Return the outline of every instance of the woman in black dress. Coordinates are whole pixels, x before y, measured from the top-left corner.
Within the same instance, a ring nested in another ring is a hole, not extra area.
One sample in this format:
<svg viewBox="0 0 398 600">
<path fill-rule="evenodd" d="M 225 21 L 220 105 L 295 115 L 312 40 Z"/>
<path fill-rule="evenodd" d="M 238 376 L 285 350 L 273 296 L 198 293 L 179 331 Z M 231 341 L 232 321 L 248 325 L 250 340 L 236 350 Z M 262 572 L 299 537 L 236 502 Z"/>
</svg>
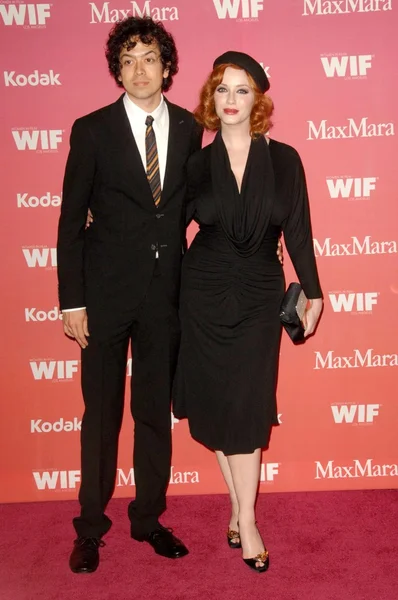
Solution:
<svg viewBox="0 0 398 600">
<path fill-rule="evenodd" d="M 255 504 L 259 481 L 261 449 L 267 447 L 272 426 L 277 424 L 276 387 L 281 331 L 279 311 L 285 288 L 283 270 L 276 253 L 279 234 L 283 231 L 286 246 L 306 296 L 311 299 L 305 317 L 306 336 L 313 333 L 322 309 L 322 301 L 314 254 L 305 176 L 299 154 L 291 147 L 264 137 L 271 125 L 272 102 L 264 93 L 270 86 L 261 65 L 249 56 L 238 52 L 227 52 L 215 61 L 212 72 L 202 89 L 199 107 L 195 111 L 196 118 L 206 129 L 218 131 L 213 143 L 192 156 L 188 164 L 188 219 L 193 218 L 201 227 L 183 260 L 180 308 L 182 337 L 174 392 L 174 412 L 177 417 L 187 417 L 193 438 L 215 451 L 231 497 L 232 509 L 228 533 L 229 546 L 242 549 L 244 561 L 260 573 L 268 569 L 269 557 L 256 525 Z"/>
</svg>

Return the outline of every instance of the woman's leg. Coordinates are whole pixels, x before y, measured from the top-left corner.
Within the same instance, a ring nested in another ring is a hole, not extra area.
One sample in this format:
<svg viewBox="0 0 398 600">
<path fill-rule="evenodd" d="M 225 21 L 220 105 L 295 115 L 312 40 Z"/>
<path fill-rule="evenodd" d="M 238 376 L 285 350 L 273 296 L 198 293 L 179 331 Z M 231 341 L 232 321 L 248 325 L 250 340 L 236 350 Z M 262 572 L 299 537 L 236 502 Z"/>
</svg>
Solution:
<svg viewBox="0 0 398 600">
<path fill-rule="evenodd" d="M 264 551 L 264 545 L 256 525 L 255 510 L 255 505 L 259 483 L 260 467 L 261 449 L 256 449 L 252 454 L 230 455 L 227 458 L 231 471 L 233 483 L 237 498 L 239 509 L 239 526 L 241 541 L 243 552 L 243 559 L 253 558 Z M 262 562 L 258 561 L 257 566 L 261 566 Z"/>
<path fill-rule="evenodd" d="M 238 500 L 234 486 L 232 475 L 228 460 L 224 453 L 220 451 L 216 451 L 216 454 L 219 465 L 228 488 L 231 502 L 231 515 L 229 525 L 229 529 L 236 531 L 240 530 L 239 529 L 238 522 L 239 508 Z M 233 542 L 237 543 L 239 542 L 239 538 L 234 538 Z"/>
</svg>

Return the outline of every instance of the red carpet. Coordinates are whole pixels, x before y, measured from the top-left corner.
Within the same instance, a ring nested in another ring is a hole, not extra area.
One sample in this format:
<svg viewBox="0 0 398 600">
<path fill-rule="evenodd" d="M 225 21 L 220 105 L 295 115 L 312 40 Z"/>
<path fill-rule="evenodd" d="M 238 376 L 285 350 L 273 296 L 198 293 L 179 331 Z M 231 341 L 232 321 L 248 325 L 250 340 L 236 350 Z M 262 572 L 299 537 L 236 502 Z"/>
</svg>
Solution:
<svg viewBox="0 0 398 600">
<path fill-rule="evenodd" d="M 398 490 L 373 491 L 269 494 L 260 495 L 258 506 L 258 521 L 270 554 L 270 570 L 263 574 L 254 573 L 241 561 L 240 551 L 227 548 L 225 533 L 228 520 L 228 501 L 226 496 L 209 496 L 171 497 L 163 523 L 174 527 L 176 534 L 183 538 L 190 550 L 190 555 L 180 560 L 172 561 L 156 556 L 147 544 L 141 544 L 130 539 L 125 500 L 113 500 L 107 512 L 115 524 L 105 539 L 107 545 L 101 551 L 101 563 L 97 572 L 90 575 L 75 575 L 70 572 L 67 563 L 73 540 L 73 530 L 70 522 L 78 503 L 67 502 L 0 505 L 2 529 L 0 543 L 0 599 L 5 600 L 226 600 L 396 600 L 398 596 Z"/>
</svg>

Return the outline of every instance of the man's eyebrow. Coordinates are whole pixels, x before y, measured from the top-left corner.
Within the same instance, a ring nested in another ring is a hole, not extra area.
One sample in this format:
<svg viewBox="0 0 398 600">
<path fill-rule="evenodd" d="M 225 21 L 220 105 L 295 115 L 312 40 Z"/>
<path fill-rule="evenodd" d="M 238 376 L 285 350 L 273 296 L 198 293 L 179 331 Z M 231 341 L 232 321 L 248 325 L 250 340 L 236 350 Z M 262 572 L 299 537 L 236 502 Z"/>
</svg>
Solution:
<svg viewBox="0 0 398 600">
<path fill-rule="evenodd" d="M 121 55 L 121 59 L 122 58 L 125 56 L 131 57 L 133 58 L 137 57 L 146 56 L 151 53 L 157 54 L 156 53 L 155 49 L 151 49 L 146 52 L 138 54 L 132 54 L 127 51 Z"/>
</svg>

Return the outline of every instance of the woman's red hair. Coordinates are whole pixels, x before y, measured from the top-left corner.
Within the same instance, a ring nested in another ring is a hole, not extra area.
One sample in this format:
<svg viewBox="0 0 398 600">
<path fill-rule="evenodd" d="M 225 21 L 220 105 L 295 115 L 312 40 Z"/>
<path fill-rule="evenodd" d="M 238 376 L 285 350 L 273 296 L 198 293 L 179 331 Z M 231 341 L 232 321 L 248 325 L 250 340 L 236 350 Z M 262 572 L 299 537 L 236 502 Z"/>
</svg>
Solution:
<svg viewBox="0 0 398 600">
<path fill-rule="evenodd" d="M 200 102 L 193 114 L 198 123 L 202 125 L 207 131 L 216 131 L 220 129 L 220 120 L 215 111 L 214 93 L 218 85 L 222 82 L 225 70 L 229 67 L 239 69 L 235 64 L 224 64 L 216 67 L 211 73 L 202 88 L 200 94 Z M 264 134 L 270 130 L 272 126 L 271 117 L 274 107 L 273 103 L 270 97 L 263 94 L 249 73 L 245 71 L 248 77 L 249 83 L 255 94 L 255 98 L 250 119 L 250 135 L 254 138 Z"/>
</svg>

